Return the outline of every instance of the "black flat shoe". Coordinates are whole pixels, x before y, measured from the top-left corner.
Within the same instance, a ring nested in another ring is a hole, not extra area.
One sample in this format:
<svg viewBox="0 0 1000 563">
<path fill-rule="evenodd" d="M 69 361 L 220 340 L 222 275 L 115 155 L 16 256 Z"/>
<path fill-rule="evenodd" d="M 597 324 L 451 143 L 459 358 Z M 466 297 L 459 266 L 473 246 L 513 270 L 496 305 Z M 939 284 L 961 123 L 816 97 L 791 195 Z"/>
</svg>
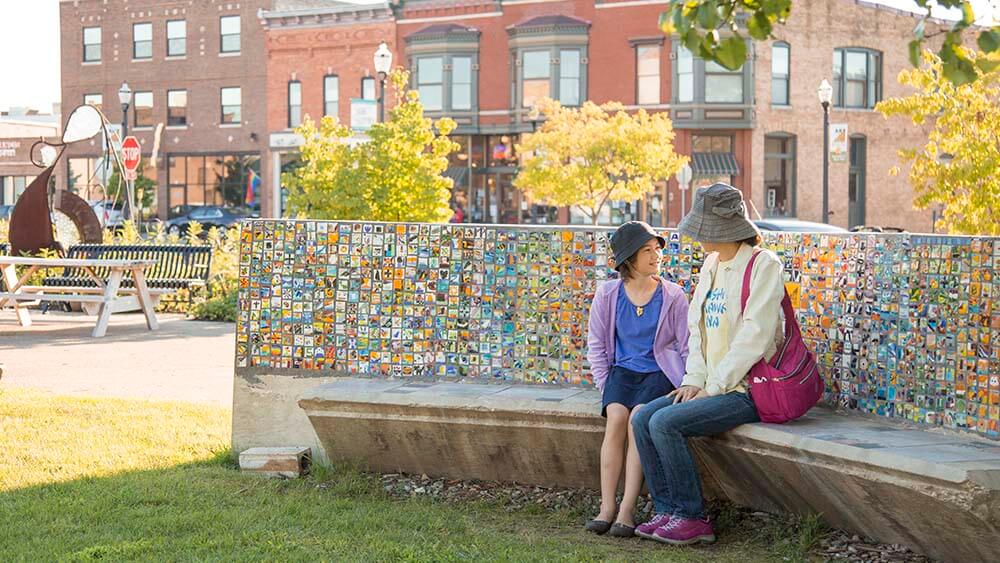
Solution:
<svg viewBox="0 0 1000 563">
<path fill-rule="evenodd" d="M 615 537 L 626 538 L 630 538 L 635 536 L 635 527 L 626 525 L 619 523 L 614 523 L 609 530 L 608 535 Z"/>
<path fill-rule="evenodd" d="M 600 535 L 607 533 L 612 527 L 612 523 L 607 521 L 599 520 L 595 519 L 587 522 L 585 526 L 585 530 Z"/>
</svg>

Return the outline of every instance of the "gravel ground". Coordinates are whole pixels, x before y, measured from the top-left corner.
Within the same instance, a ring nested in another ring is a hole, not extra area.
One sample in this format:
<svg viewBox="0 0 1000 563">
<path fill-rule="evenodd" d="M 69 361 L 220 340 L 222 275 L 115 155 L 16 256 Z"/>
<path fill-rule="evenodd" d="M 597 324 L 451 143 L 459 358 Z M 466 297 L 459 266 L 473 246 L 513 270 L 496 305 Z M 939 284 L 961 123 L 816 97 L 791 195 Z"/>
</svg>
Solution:
<svg viewBox="0 0 1000 563">
<path fill-rule="evenodd" d="M 378 476 L 385 492 L 395 498 L 426 496 L 439 501 L 458 503 L 480 501 L 491 503 L 510 511 L 529 509 L 553 511 L 575 511 L 583 515 L 595 514 L 601 501 L 597 492 L 587 489 L 564 489 L 494 482 L 468 481 L 434 478 L 423 475 L 386 474 Z M 883 544 L 841 530 L 824 529 L 810 552 L 817 560 L 874 563 L 902 562 L 927 563 L 931 559 L 918 555 L 901 545 Z M 736 507 L 728 503 L 712 502 L 708 511 L 717 515 L 722 509 L 748 526 L 785 526 L 795 529 L 795 520 L 787 516 L 777 515 Z M 640 501 L 638 520 L 642 521 L 649 517 L 652 507 L 650 499 L 646 496 L 644 502 Z"/>
</svg>

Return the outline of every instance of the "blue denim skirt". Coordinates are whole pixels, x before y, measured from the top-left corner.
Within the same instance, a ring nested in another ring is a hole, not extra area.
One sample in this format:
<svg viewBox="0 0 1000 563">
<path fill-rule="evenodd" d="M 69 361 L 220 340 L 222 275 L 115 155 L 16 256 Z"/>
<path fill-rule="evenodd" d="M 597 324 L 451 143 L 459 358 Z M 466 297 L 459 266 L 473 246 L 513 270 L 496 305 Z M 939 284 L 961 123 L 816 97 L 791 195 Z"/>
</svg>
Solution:
<svg viewBox="0 0 1000 563">
<path fill-rule="evenodd" d="M 635 372 L 619 366 L 613 366 L 604 387 L 601 416 L 606 417 L 606 409 L 608 405 L 615 403 L 621 404 L 630 410 L 639 405 L 648 403 L 655 399 L 662 397 L 674 390 L 674 386 L 662 371 L 643 373 Z"/>
</svg>

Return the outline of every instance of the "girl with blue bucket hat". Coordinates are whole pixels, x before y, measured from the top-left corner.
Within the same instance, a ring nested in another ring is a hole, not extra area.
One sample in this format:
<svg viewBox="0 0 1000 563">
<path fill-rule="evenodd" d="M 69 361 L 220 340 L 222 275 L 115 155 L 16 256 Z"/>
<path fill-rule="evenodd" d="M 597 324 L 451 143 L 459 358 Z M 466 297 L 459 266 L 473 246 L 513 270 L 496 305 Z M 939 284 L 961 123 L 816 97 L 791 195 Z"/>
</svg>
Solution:
<svg viewBox="0 0 1000 563">
<path fill-rule="evenodd" d="M 609 239 L 613 255 L 608 265 L 618 271 L 621 278 L 604 282 L 596 290 L 589 316 L 588 357 L 595 385 L 602 393 L 602 415 L 607 418 L 605 435 L 601 451 L 601 512 L 585 525 L 588 531 L 622 537 L 634 536 L 634 513 L 643 478 L 640 459 L 630 424 L 631 417 L 642 405 L 664 397 L 682 382 L 687 351 L 687 299 L 681 287 L 658 276 L 665 242 L 647 223 L 633 221 L 621 225 Z M 616 506 L 616 494 L 624 464 L 625 484 L 621 506 Z"/>
</svg>

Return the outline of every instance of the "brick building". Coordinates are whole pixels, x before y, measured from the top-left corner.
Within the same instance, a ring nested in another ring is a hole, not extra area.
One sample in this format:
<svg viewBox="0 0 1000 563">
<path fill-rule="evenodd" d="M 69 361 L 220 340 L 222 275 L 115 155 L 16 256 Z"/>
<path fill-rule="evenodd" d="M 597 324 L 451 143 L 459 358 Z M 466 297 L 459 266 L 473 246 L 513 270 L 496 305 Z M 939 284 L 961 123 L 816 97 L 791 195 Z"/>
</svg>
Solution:
<svg viewBox="0 0 1000 563">
<path fill-rule="evenodd" d="M 81 103 L 95 104 L 114 125 L 123 119 L 117 91 L 125 81 L 134 93 L 128 116 L 128 132 L 138 138 L 143 148 L 144 174 L 157 182 L 155 211 L 162 219 L 186 206 L 212 204 L 260 206 L 260 193 L 254 193 L 254 176 L 268 174 L 267 163 L 260 159 L 266 148 L 265 45 L 256 12 L 269 6 L 270 0 L 206 0 L 195 2 L 152 0 L 65 0 L 60 3 L 62 104 L 67 113 Z M 68 177 L 58 187 L 73 189 L 89 200 L 112 196 L 102 188 L 110 171 L 103 165 L 101 139 L 72 146 L 64 157 Z M 158 133 L 159 143 L 155 161 L 150 162 Z"/>
<path fill-rule="evenodd" d="M 757 126 L 753 131 L 752 158 L 758 165 L 753 170 L 753 201 L 762 214 L 794 216 L 804 220 L 822 221 L 822 111 L 816 91 L 824 77 L 835 87 L 830 115 L 832 157 L 829 166 L 830 223 L 844 227 L 864 224 L 902 227 L 912 231 L 931 232 L 933 212 L 913 210 L 912 193 L 905 171 L 891 177 L 889 169 L 901 164 L 896 151 L 906 146 L 922 148 L 928 129 L 916 127 L 907 118 L 886 119 L 872 108 L 881 99 L 906 96 L 913 90 L 895 80 L 900 71 L 911 68 L 906 53 L 917 18 L 913 14 L 878 5 L 848 0 L 830 0 L 796 3 L 787 24 L 775 28 L 776 40 L 755 44 Z M 942 22 L 928 24 L 928 35 Z M 846 126 L 846 133 L 836 125 Z"/>
<path fill-rule="evenodd" d="M 8 112 L 0 113 L 0 207 L 13 206 L 23 191 L 44 170 L 31 163 L 31 146 L 42 137 L 50 141 L 58 141 L 61 128 L 59 114 L 41 115 L 34 111 L 21 108 L 13 108 Z M 4 213 L 0 212 L 0 219 L 5 218 Z"/>
<path fill-rule="evenodd" d="M 336 115 L 342 123 L 352 124 L 351 110 L 361 99 L 370 105 L 377 96 L 378 86 L 373 67 L 373 55 L 381 42 L 386 42 L 391 49 L 395 49 L 395 25 L 389 3 L 354 4 L 308 0 L 274 0 L 272 7 L 260 14 L 260 23 L 264 29 L 267 54 L 267 103 L 268 159 L 270 174 L 264 177 L 267 188 L 263 211 L 268 215 L 281 215 L 284 208 L 279 174 L 297 161 L 297 149 L 302 140 L 292 132 L 307 115 L 316 121 L 326 115 Z"/>
<path fill-rule="evenodd" d="M 158 124 L 163 124 L 156 167 L 146 172 L 157 179 L 159 216 L 176 206 L 207 203 L 244 204 L 248 182 L 258 173 L 262 181 L 252 200 L 264 216 L 283 213 L 280 173 L 295 164 L 299 140 L 291 131 L 306 116 L 336 115 L 348 125 L 370 108 L 379 93 L 371 56 L 383 40 L 394 54 L 394 64 L 407 67 L 430 117 L 450 116 L 459 124 L 453 138 L 463 147 L 452 158 L 447 174 L 455 181 L 454 206 L 471 222 L 583 222 L 583 216 L 530 202 L 511 186 L 518 166 L 517 142 L 537 126 L 528 113 L 533 100 L 546 95 L 570 105 L 618 100 L 631 109 L 669 111 L 676 131 L 675 149 L 691 157 L 695 187 L 716 180 L 727 181 L 749 193 L 759 214 L 819 221 L 822 191 L 822 114 L 815 90 L 824 77 L 836 87 L 831 117 L 834 153 L 829 176 L 831 222 L 839 225 L 880 224 L 929 231 L 931 213 L 913 211 L 906 173 L 893 177 L 887 171 L 899 163 L 896 150 L 924 133 L 901 119 L 885 120 L 871 108 L 880 99 L 905 93 L 894 77 L 909 64 L 904 58 L 915 18 L 910 14 L 855 0 L 820 0 L 796 5 L 787 25 L 775 27 L 776 40 L 750 43 L 746 64 L 734 73 L 697 58 L 655 26 L 665 3 L 659 0 L 412 0 L 361 5 L 329 0 L 289 0 L 183 3 L 147 0 L 63 1 L 63 107 L 71 108 L 85 100 L 103 106 L 112 121 L 120 120 L 116 91 L 123 80 L 137 92 L 128 122 L 150 154 Z M 656 225 L 675 225 L 692 198 L 671 179 L 642 202 L 613 202 L 601 222 L 614 224 L 636 216 Z M 99 141 L 71 150 L 66 166 L 71 187 L 92 194 L 101 169 Z"/>
</svg>

